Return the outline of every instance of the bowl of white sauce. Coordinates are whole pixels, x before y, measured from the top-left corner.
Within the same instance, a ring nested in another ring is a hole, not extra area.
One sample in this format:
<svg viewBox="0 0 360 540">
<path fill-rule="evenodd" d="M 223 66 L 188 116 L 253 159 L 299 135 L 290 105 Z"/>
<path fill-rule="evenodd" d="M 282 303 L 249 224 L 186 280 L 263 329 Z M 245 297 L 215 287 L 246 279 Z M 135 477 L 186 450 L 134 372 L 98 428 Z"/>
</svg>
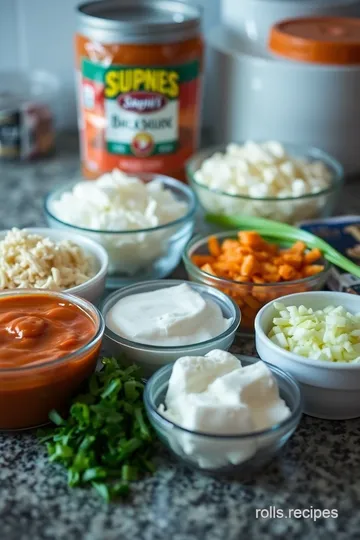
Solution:
<svg viewBox="0 0 360 540">
<path fill-rule="evenodd" d="M 182 356 L 203 355 L 215 348 L 228 350 L 232 344 L 241 319 L 240 310 L 232 299 L 217 289 L 200 284 L 178 280 L 155 280 L 141 283 L 123 288 L 113 293 L 105 299 L 101 308 L 106 324 L 104 347 L 108 353 L 115 356 L 124 355 L 124 363 L 136 363 L 142 367 L 144 377 L 148 376 L 164 365 L 173 362 Z"/>
<path fill-rule="evenodd" d="M 259 469 L 273 459 L 294 432 L 301 418 L 302 402 L 299 386 L 291 376 L 279 369 L 255 358 L 231 354 L 221 350 L 213 350 L 206 355 L 180 358 L 173 364 L 165 366 L 156 372 L 146 384 L 144 399 L 147 415 L 159 438 L 174 455 L 192 468 L 213 474 L 239 475 L 240 479 Z"/>
<path fill-rule="evenodd" d="M 116 288 L 141 281 L 163 278 L 170 274 L 179 263 L 184 247 L 192 235 L 194 229 L 196 206 L 196 198 L 192 190 L 182 182 L 166 176 L 151 174 L 131 176 L 118 170 L 114 170 L 93 181 L 76 181 L 56 189 L 45 198 L 44 209 L 49 227 L 65 229 L 89 237 L 102 245 L 107 252 L 109 259 L 108 275 L 106 284 L 107 288 Z"/>
</svg>

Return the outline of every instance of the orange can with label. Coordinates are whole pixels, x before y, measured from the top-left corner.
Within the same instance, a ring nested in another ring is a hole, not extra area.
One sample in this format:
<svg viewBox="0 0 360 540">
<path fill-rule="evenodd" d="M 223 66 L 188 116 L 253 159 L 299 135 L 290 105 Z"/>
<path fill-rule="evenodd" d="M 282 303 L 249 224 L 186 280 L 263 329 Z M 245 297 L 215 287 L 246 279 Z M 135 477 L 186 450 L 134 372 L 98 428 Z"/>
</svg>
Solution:
<svg viewBox="0 0 360 540">
<path fill-rule="evenodd" d="M 203 42 L 201 32 L 201 13 L 199 8 L 182 2 L 169 0 L 102 0 L 83 4 L 78 7 L 78 32 L 75 39 L 78 95 L 78 115 L 81 149 L 82 170 L 85 177 L 92 179 L 116 168 L 132 174 L 149 172 L 169 175 L 180 179 L 184 179 L 184 164 L 197 148 L 200 122 L 202 69 L 203 65 Z"/>
</svg>

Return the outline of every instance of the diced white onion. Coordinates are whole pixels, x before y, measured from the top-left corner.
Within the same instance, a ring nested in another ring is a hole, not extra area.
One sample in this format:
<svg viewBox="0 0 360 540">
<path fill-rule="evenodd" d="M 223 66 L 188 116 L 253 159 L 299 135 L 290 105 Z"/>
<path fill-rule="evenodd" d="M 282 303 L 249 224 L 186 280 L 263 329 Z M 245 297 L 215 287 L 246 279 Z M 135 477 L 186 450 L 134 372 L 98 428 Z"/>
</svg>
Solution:
<svg viewBox="0 0 360 540">
<path fill-rule="evenodd" d="M 351 314 L 343 306 L 329 306 L 321 310 L 315 310 L 301 306 L 286 306 L 276 301 L 273 306 L 277 312 L 277 316 L 273 318 L 273 326 L 268 337 L 276 344 L 285 349 L 298 355 L 308 358 L 336 362 L 360 362 L 360 313 Z"/>
</svg>

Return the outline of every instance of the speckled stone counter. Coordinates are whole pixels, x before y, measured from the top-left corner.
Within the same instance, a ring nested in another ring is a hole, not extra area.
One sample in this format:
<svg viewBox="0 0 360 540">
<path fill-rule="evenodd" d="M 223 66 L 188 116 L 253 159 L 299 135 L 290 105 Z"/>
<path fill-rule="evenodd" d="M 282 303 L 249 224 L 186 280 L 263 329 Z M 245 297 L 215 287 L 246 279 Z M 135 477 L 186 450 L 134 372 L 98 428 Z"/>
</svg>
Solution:
<svg viewBox="0 0 360 540">
<path fill-rule="evenodd" d="M 48 464 L 45 453 L 32 433 L 0 434 L 0 540 L 74 539 L 95 540 L 224 540 L 283 538 L 317 540 L 327 539 L 347 540 L 360 538 L 360 420 L 332 422 L 303 417 L 300 426 L 275 462 L 250 481 L 243 483 L 215 479 L 190 471 L 172 459 L 165 451 L 158 459 L 158 468 L 155 476 L 135 485 L 132 498 L 128 503 L 106 505 L 92 492 L 80 490 L 71 490 L 67 487 L 65 475 L 60 466 Z M 44 194 L 55 185 L 69 180 L 79 173 L 76 137 L 69 135 L 64 138 L 56 156 L 44 162 L 25 165 L 0 165 L 0 219 L 2 228 L 44 225 L 42 207 Z M 291 509 L 320 509 L 337 510 L 338 518 L 323 518 L 316 521 L 310 518 L 256 518 L 256 510 L 270 507 L 287 512 Z M 346 187 L 339 203 L 339 213 L 360 213 L 360 180 L 353 179 Z M 253 343 L 238 340 L 232 351 L 254 355 Z"/>
</svg>

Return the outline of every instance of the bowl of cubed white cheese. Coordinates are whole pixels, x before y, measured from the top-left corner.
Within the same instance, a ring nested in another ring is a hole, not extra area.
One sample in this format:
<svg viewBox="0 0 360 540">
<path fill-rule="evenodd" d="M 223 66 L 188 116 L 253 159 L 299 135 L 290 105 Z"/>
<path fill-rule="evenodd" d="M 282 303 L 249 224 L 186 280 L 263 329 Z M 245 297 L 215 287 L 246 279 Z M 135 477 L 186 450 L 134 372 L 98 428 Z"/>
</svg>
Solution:
<svg viewBox="0 0 360 540">
<path fill-rule="evenodd" d="M 273 459 L 296 429 L 302 413 L 302 401 L 299 387 L 293 378 L 279 369 L 251 357 L 237 356 L 222 350 L 215 349 L 202 356 L 185 356 L 155 372 L 146 385 L 144 399 L 147 415 L 159 438 L 174 455 L 190 467 L 212 474 L 223 474 L 239 478 L 250 476 Z"/>
<path fill-rule="evenodd" d="M 248 141 L 243 143 L 235 143 L 209 148 L 198 153 L 189 160 L 186 167 L 188 181 L 196 193 L 199 201 L 205 212 L 225 215 L 238 214 L 271 219 L 291 224 L 307 219 L 318 217 L 329 217 L 333 213 L 344 178 L 343 168 L 339 162 L 320 149 L 301 147 L 290 144 L 284 145 L 276 141 L 258 142 Z"/>
<path fill-rule="evenodd" d="M 261 359 L 291 374 L 298 382 L 302 391 L 305 413 L 315 417 L 331 420 L 342 420 L 360 417 L 360 297 L 353 294 L 329 291 L 311 291 L 284 296 L 265 305 L 257 314 L 255 321 L 256 348 Z"/>
</svg>

